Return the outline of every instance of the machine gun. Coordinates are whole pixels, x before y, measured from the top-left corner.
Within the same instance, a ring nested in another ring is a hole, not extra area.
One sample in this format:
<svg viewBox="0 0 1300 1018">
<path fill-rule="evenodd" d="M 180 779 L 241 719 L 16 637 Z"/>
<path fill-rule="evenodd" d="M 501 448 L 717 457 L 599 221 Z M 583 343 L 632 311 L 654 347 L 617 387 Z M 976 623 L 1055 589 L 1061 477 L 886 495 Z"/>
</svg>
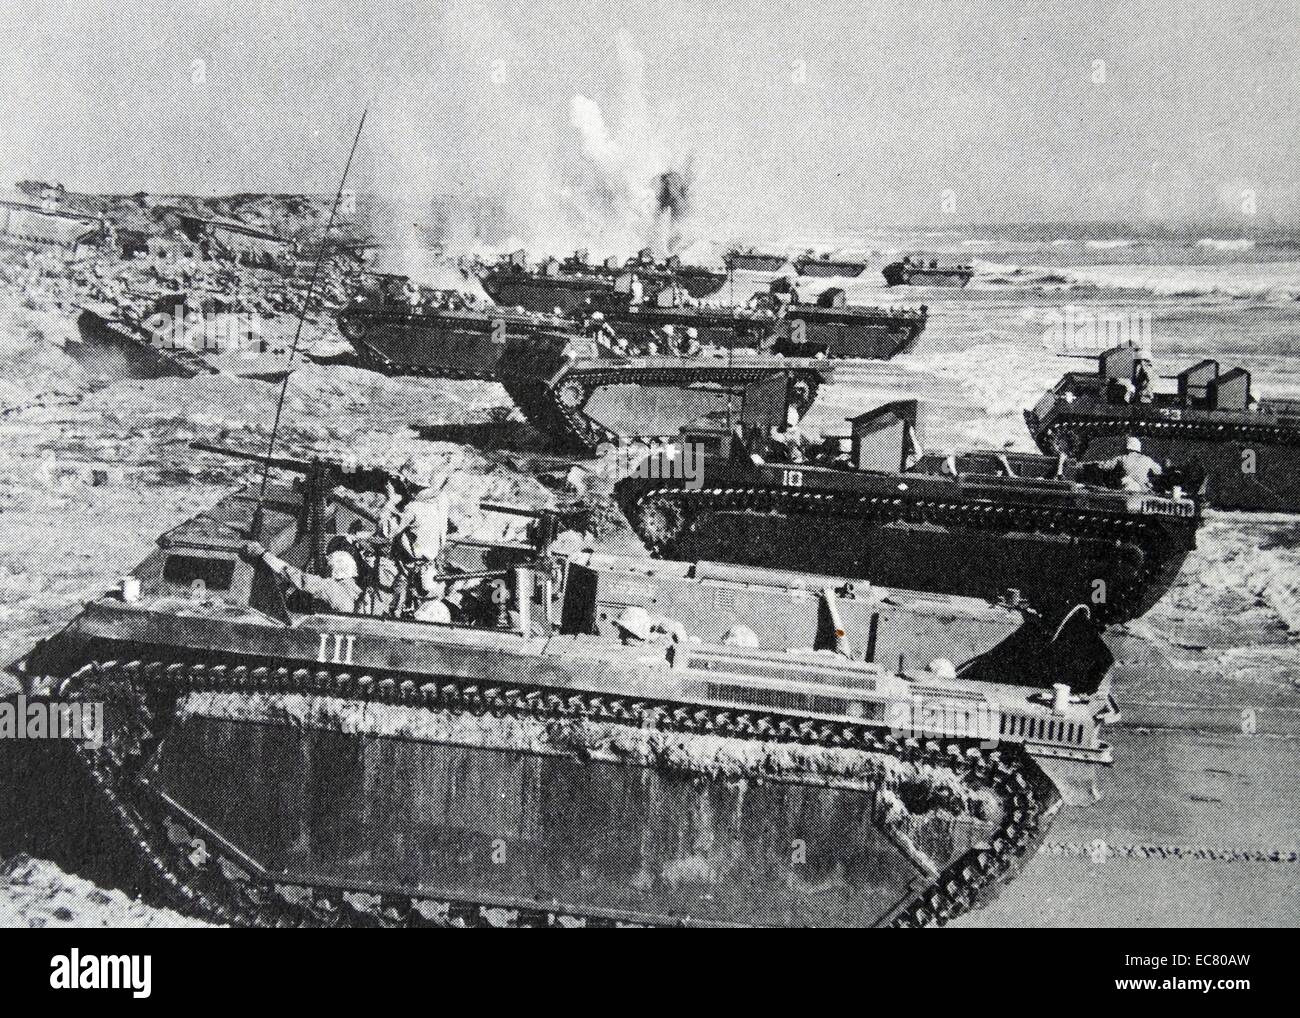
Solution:
<svg viewBox="0 0 1300 1018">
<path fill-rule="evenodd" d="M 384 492 L 386 484 L 390 483 L 403 497 L 411 495 L 410 487 L 399 472 L 385 467 L 365 466 L 346 460 L 318 456 L 308 460 L 276 455 L 271 456 L 202 441 L 191 442 L 192 449 L 210 452 L 291 472 L 307 477 L 317 474 L 328 478 L 331 486 L 343 487 L 355 492 Z M 374 516 L 367 510 L 366 516 Z"/>
</svg>

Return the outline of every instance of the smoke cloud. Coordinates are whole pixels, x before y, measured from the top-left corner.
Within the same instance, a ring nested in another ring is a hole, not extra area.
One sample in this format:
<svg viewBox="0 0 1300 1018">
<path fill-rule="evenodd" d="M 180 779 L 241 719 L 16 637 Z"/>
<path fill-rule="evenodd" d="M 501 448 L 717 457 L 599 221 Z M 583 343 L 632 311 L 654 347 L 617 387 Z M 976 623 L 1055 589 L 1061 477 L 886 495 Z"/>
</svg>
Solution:
<svg viewBox="0 0 1300 1018">
<path fill-rule="evenodd" d="M 440 51 L 448 55 L 439 67 L 376 92 L 358 166 L 357 183 L 372 231 L 389 250 L 384 267 L 435 285 L 447 285 L 447 273 L 429 247 L 438 242 L 449 253 L 487 254 L 523 246 L 536 255 L 588 248 L 594 256 L 625 255 L 648 245 L 662 254 L 680 247 L 692 176 L 691 160 L 673 149 L 665 123 L 647 93 L 645 57 L 625 30 L 614 36 L 612 61 L 593 96 L 534 88 L 528 50 L 514 39 L 502 21 L 473 0 L 452 0 L 442 17 Z"/>
</svg>

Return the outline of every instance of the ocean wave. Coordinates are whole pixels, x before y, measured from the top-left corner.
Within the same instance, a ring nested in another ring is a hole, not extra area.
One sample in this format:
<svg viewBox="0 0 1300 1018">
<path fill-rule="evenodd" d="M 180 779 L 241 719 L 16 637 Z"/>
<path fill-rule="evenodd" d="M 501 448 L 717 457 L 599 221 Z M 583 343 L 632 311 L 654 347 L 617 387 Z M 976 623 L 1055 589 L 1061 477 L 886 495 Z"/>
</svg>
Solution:
<svg viewBox="0 0 1300 1018">
<path fill-rule="evenodd" d="M 1194 245 L 1199 248 L 1226 252 L 1254 250 L 1256 241 L 1247 238 L 1225 239 L 1206 237 L 1197 240 Z"/>
<path fill-rule="evenodd" d="M 1116 239 L 1089 239 L 1084 241 L 1085 247 L 1098 250 L 1106 250 L 1130 247 L 1137 243 L 1133 240 L 1128 238 L 1120 238 Z"/>
<path fill-rule="evenodd" d="M 991 261 L 975 260 L 978 276 L 983 285 L 999 285 L 1033 290 L 1087 293 L 1107 290 L 1144 292 L 1163 297 L 1199 298 L 1215 297 L 1290 303 L 1300 299 L 1300 262 L 1220 265 L 1165 265 L 1117 264 L 1053 267 L 1038 267 Z"/>
<path fill-rule="evenodd" d="M 1294 301 L 1300 299 L 1300 263 L 1272 263 L 1268 264 L 1214 265 L 1170 265 L 1156 266 L 1129 264 L 1068 267 L 1056 270 L 1074 286 L 1087 285 L 1105 289 L 1146 292 L 1165 297 L 1219 297 L 1273 301 Z"/>
</svg>

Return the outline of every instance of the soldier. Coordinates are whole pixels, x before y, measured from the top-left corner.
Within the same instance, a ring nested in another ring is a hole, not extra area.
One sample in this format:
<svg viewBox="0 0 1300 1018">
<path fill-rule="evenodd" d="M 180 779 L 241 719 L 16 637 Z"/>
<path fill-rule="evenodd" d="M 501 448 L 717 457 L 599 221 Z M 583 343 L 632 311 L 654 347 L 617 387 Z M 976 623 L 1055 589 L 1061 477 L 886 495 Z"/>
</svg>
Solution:
<svg viewBox="0 0 1300 1018">
<path fill-rule="evenodd" d="M 1114 457 L 1098 464 L 1104 471 L 1118 471 L 1120 475 L 1119 486 L 1122 490 L 1129 492 L 1149 492 L 1153 490 L 1153 478 L 1162 474 L 1163 470 L 1159 463 L 1143 453 L 1140 439 L 1131 435 L 1126 441 L 1126 451 L 1123 455 Z"/>
<path fill-rule="evenodd" d="M 793 464 L 801 464 L 805 462 L 805 449 L 807 439 L 799 425 L 798 412 L 792 407 L 787 410 L 787 421 L 784 429 L 773 427 L 770 435 L 773 447 L 779 451 L 779 456 L 786 462 Z"/>
<path fill-rule="evenodd" d="M 685 629 L 681 623 L 658 617 L 653 617 L 642 607 L 634 605 L 626 608 L 614 623 L 619 632 L 620 641 L 626 646 L 635 646 L 661 642 L 665 640 L 675 643 L 685 642 L 688 638 Z"/>
<path fill-rule="evenodd" d="M 613 329 L 606 320 L 605 315 L 600 311 L 594 311 L 587 320 L 585 331 L 588 336 L 615 349 L 625 348 L 625 344 L 620 344 L 619 338 Z"/>
<path fill-rule="evenodd" d="M 312 597 L 315 609 L 349 613 L 355 613 L 363 592 L 357 580 L 358 573 L 356 559 L 349 553 L 341 549 L 333 552 L 327 558 L 329 576 L 323 577 L 298 569 L 268 552 L 266 548 L 256 541 L 249 541 L 244 545 L 243 554 L 251 563 L 264 565 L 296 589 Z"/>
<path fill-rule="evenodd" d="M 388 499 L 380 514 L 380 532 L 392 541 L 392 556 L 398 570 L 394 585 L 391 613 L 396 618 L 405 610 L 413 582 L 417 583 L 425 599 L 439 597 L 438 585 L 427 577 L 439 574 L 449 526 L 449 507 L 446 486 L 449 480 L 427 464 L 412 459 L 402 467 L 400 475 L 407 488 L 407 497 L 403 500 L 392 483 L 387 486 Z"/>
<path fill-rule="evenodd" d="M 743 624 L 736 624 L 729 628 L 722 639 L 723 645 L 750 648 L 758 648 L 760 643 L 756 633 L 749 627 Z"/>
<path fill-rule="evenodd" d="M 1133 380 L 1137 402 L 1146 403 L 1152 402 L 1154 398 L 1150 368 L 1151 362 L 1147 356 L 1140 356 L 1135 363 Z"/>
</svg>

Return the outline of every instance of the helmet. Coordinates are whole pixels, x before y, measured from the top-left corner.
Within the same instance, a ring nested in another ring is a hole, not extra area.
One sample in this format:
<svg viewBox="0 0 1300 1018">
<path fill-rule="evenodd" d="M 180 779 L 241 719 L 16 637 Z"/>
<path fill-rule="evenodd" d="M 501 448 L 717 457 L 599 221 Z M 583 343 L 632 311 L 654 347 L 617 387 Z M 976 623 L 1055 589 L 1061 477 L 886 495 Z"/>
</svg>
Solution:
<svg viewBox="0 0 1300 1018">
<path fill-rule="evenodd" d="M 342 550 L 336 550 L 328 555 L 328 565 L 330 578 L 337 580 L 357 579 L 358 574 L 358 567 L 355 559 L 349 552 Z"/>
<path fill-rule="evenodd" d="M 1125 446 L 1127 452 L 1142 452 L 1142 447 L 1141 440 L 1136 437 L 1127 437 Z"/>
<path fill-rule="evenodd" d="M 425 461 L 412 457 L 403 464 L 399 471 L 402 480 L 412 489 L 423 489 L 441 486 L 442 482 L 441 474 L 431 462 Z"/>
<path fill-rule="evenodd" d="M 593 321 L 604 321 L 605 317 L 602 311 L 595 311 L 591 317 Z"/>
<path fill-rule="evenodd" d="M 669 335 L 673 335 L 675 331 L 675 328 L 673 324 L 670 323 L 663 326 L 662 330 L 665 334 Z"/>
<path fill-rule="evenodd" d="M 697 329 L 693 327 L 687 328 L 687 335 L 691 340 L 698 339 L 699 333 Z"/>
<path fill-rule="evenodd" d="M 648 640 L 651 632 L 651 625 L 648 613 L 642 606 L 628 606 L 615 622 L 616 626 L 622 631 L 642 640 Z"/>
<path fill-rule="evenodd" d="M 943 679 L 956 679 L 956 670 L 953 662 L 945 658 L 939 658 L 932 661 L 929 666 L 928 670 L 938 678 Z"/>
<path fill-rule="evenodd" d="M 749 626 L 738 624 L 731 627 L 723 637 L 723 645 L 755 648 L 759 647 L 759 641 L 755 632 Z"/>
</svg>

